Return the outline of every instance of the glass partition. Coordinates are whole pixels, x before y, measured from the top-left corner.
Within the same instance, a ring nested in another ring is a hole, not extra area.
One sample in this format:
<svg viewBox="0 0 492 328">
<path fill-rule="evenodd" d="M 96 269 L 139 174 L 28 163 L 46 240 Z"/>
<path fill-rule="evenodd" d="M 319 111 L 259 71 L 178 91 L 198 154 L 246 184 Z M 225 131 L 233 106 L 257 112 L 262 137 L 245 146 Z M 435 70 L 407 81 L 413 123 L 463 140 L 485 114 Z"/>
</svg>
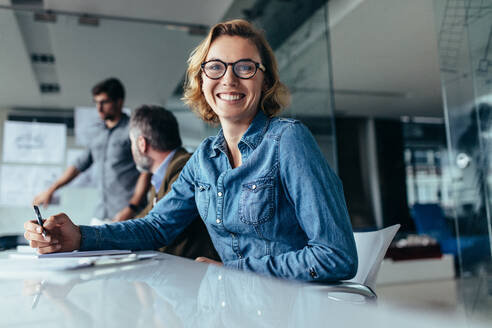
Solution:
<svg viewBox="0 0 492 328">
<path fill-rule="evenodd" d="M 287 84 L 292 94 L 292 103 L 283 115 L 295 118 L 306 124 L 313 134 L 323 153 L 333 169 L 337 171 L 337 162 L 334 118 L 335 112 L 335 107 L 332 72 L 330 31 L 329 22 L 329 6 L 327 2 L 316 11 L 297 29 L 287 39 L 276 51 L 276 55 L 279 62 L 280 75 L 283 82 Z"/>
<path fill-rule="evenodd" d="M 458 169 L 454 171 L 453 199 L 455 203 L 455 217 L 462 274 L 477 273 L 484 269 L 490 270 L 491 260 L 491 221 L 490 214 L 492 174 L 490 170 L 492 149 L 490 140 L 492 116 L 492 51 L 490 47 L 492 27 L 492 1 L 435 1 L 439 48 L 441 74 L 450 161 Z"/>
<path fill-rule="evenodd" d="M 449 161 L 453 167 L 452 186 L 451 194 L 454 207 L 453 215 L 457 234 L 457 244 L 461 277 L 460 282 L 461 297 L 468 317 L 474 317 L 481 313 L 490 313 L 490 283 L 490 276 L 492 272 L 492 260 L 491 256 L 492 242 L 491 222 L 492 188 L 492 144 L 491 140 L 492 132 L 492 1 L 466 1 L 434 0 L 439 47 L 440 66 L 449 153 Z"/>
</svg>

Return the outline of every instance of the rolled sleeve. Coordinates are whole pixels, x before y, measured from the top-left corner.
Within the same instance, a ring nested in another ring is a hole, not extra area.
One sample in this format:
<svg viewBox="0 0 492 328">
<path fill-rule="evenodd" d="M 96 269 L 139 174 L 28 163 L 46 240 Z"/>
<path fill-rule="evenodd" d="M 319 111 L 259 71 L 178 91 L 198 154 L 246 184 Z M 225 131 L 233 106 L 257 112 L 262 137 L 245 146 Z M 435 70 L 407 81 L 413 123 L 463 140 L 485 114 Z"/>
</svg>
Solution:
<svg viewBox="0 0 492 328">
<path fill-rule="evenodd" d="M 93 162 L 92 155 L 90 149 L 86 149 L 73 163 L 70 163 L 74 166 L 75 166 L 78 171 L 82 172 L 89 168 L 92 164 Z"/>
</svg>

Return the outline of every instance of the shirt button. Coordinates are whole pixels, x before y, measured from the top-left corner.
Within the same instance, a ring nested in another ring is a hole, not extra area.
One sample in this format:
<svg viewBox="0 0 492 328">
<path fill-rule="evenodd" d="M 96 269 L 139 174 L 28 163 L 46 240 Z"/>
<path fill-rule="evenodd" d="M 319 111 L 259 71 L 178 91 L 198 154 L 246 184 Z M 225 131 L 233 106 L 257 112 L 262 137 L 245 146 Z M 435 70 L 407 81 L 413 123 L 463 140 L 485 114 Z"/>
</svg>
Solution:
<svg viewBox="0 0 492 328">
<path fill-rule="evenodd" d="M 220 219 L 216 219 L 216 223 L 219 224 L 221 223 L 221 220 Z"/>
<path fill-rule="evenodd" d="M 258 187 L 254 184 L 253 186 L 252 184 L 252 188 L 253 190 L 257 188 Z"/>
<path fill-rule="evenodd" d="M 218 196 L 221 197 L 223 195 L 222 192 L 218 192 Z"/>
</svg>

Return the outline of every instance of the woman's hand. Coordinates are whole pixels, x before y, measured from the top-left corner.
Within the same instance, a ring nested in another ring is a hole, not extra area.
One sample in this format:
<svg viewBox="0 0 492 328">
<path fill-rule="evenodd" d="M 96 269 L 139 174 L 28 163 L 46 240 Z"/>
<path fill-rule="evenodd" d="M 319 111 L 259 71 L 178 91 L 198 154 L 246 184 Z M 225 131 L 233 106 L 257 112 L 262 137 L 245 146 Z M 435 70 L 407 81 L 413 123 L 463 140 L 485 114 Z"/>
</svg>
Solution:
<svg viewBox="0 0 492 328">
<path fill-rule="evenodd" d="M 206 257 L 197 257 L 195 260 L 195 261 L 200 262 L 209 263 L 207 264 L 212 264 L 220 266 L 224 265 L 223 264 L 223 263 L 210 259 Z"/>
<path fill-rule="evenodd" d="M 74 224 L 66 214 L 61 213 L 50 217 L 44 221 L 43 226 L 46 233 L 46 238 L 42 234 L 42 227 L 34 220 L 25 222 L 24 226 L 25 230 L 24 237 L 30 241 L 30 246 L 33 248 L 37 248 L 39 253 L 42 254 L 56 252 L 66 252 L 76 250 L 80 248 L 81 236 L 80 230 L 78 226 Z"/>
</svg>

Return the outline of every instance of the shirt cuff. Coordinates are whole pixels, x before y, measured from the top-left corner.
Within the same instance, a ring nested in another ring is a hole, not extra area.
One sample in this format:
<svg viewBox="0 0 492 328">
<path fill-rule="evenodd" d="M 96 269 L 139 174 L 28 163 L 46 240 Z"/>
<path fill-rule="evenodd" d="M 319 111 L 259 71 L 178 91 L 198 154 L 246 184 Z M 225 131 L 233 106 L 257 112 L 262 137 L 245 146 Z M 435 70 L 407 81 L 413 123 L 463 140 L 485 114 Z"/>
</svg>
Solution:
<svg viewBox="0 0 492 328">
<path fill-rule="evenodd" d="M 82 251 L 93 250 L 98 249 L 98 246 L 100 242 L 100 233 L 96 227 L 95 227 L 80 225 L 79 227 L 81 235 L 81 240 L 80 249 L 78 249 Z"/>
</svg>

